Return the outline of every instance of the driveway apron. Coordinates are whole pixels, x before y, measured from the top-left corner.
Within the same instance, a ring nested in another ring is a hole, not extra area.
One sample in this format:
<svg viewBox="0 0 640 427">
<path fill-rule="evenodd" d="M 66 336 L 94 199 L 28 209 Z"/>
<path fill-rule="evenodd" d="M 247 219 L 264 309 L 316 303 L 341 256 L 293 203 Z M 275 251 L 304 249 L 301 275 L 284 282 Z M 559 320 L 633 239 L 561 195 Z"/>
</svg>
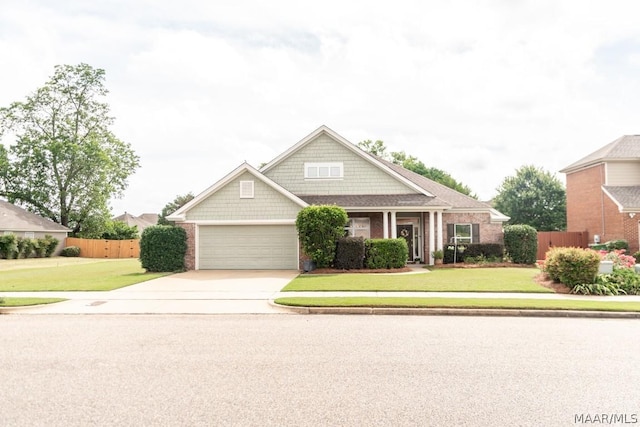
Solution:
<svg viewBox="0 0 640 427">
<path fill-rule="evenodd" d="M 40 292 L 0 293 L 0 296 L 45 297 L 61 297 L 69 300 L 60 303 L 9 310 L 13 314 L 17 313 L 32 314 L 154 314 L 221 314 L 236 313 L 249 314 L 292 313 L 290 311 L 269 305 L 269 299 L 300 273 L 294 270 L 199 270 L 175 274 L 107 292 Z"/>
</svg>

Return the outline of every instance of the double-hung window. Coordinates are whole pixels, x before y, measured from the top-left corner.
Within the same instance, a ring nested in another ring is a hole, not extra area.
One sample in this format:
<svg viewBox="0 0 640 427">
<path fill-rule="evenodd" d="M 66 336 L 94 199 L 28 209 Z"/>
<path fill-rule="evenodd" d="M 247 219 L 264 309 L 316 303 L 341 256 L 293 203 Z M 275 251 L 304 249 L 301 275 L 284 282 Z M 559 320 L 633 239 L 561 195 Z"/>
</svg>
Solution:
<svg viewBox="0 0 640 427">
<path fill-rule="evenodd" d="M 362 237 L 366 239 L 370 239 L 370 218 L 365 217 L 363 218 L 350 218 L 345 228 L 346 234 L 352 237 Z"/>
</svg>

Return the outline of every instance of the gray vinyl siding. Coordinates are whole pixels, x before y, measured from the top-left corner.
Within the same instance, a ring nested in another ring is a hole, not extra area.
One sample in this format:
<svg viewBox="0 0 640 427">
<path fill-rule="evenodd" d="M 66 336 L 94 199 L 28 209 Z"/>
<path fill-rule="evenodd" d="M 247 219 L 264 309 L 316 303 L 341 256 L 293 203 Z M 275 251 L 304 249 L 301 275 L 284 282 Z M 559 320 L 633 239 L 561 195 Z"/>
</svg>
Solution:
<svg viewBox="0 0 640 427">
<path fill-rule="evenodd" d="M 293 201 L 249 173 L 246 172 L 231 181 L 187 212 L 186 220 L 251 220 L 274 219 L 295 219 L 301 207 Z M 254 198 L 240 198 L 240 181 L 254 181 Z"/>
<path fill-rule="evenodd" d="M 363 195 L 376 194 L 412 194 L 417 192 L 342 145 L 326 134 L 322 134 L 264 173 L 272 180 L 295 194 L 302 195 L 348 195 L 359 194 Z M 342 162 L 344 177 L 340 179 L 312 180 L 304 178 L 304 162 Z"/>
<path fill-rule="evenodd" d="M 608 162 L 606 166 L 607 174 L 607 180 L 606 185 L 611 186 L 635 186 L 640 185 L 640 162 L 634 161 L 630 161 L 628 162 Z"/>
</svg>

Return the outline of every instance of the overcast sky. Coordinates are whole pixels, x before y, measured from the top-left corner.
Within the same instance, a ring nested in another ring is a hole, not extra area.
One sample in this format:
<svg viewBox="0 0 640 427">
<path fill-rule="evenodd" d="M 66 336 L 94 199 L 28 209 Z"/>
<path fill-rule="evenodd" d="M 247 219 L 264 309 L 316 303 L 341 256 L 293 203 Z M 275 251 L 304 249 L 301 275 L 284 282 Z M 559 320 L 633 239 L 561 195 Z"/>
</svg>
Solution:
<svg viewBox="0 0 640 427">
<path fill-rule="evenodd" d="M 564 177 L 556 171 L 623 135 L 640 133 L 640 1 L 495 0 L 491 1 L 272 1 L 60 0 L 3 0 L 0 4 L 0 107 L 23 99 L 51 77 L 55 65 L 87 63 L 105 71 L 115 135 L 130 144 L 141 158 L 141 167 L 132 178 L 123 198 L 111 202 L 113 214 L 157 212 L 178 194 L 198 194 L 245 161 L 255 166 L 268 162 L 323 124 L 352 142 L 382 139 L 390 151 L 405 151 L 427 164 L 447 171 L 484 200 L 492 198 L 503 179 L 525 164 L 532 164 Z"/>
</svg>

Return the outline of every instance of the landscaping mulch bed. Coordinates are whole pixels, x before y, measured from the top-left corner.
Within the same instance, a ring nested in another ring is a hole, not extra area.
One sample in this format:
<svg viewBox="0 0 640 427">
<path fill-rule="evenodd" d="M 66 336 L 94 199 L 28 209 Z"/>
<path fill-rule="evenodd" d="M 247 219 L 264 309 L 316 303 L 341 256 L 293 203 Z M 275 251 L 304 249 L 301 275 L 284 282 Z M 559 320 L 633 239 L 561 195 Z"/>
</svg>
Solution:
<svg viewBox="0 0 640 427">
<path fill-rule="evenodd" d="M 555 293 L 568 294 L 570 293 L 571 289 L 565 285 L 561 283 L 555 282 L 547 277 L 544 273 L 541 272 L 534 277 L 534 281 L 540 285 L 544 287 L 548 288 L 554 291 Z"/>
<path fill-rule="evenodd" d="M 342 269 L 322 268 L 316 269 L 312 271 L 306 272 L 303 274 L 333 274 L 348 273 L 352 274 L 359 273 L 369 274 L 374 273 L 397 273 L 410 272 L 414 269 L 407 267 L 402 268 L 392 269 L 360 269 L 348 270 Z"/>
</svg>

